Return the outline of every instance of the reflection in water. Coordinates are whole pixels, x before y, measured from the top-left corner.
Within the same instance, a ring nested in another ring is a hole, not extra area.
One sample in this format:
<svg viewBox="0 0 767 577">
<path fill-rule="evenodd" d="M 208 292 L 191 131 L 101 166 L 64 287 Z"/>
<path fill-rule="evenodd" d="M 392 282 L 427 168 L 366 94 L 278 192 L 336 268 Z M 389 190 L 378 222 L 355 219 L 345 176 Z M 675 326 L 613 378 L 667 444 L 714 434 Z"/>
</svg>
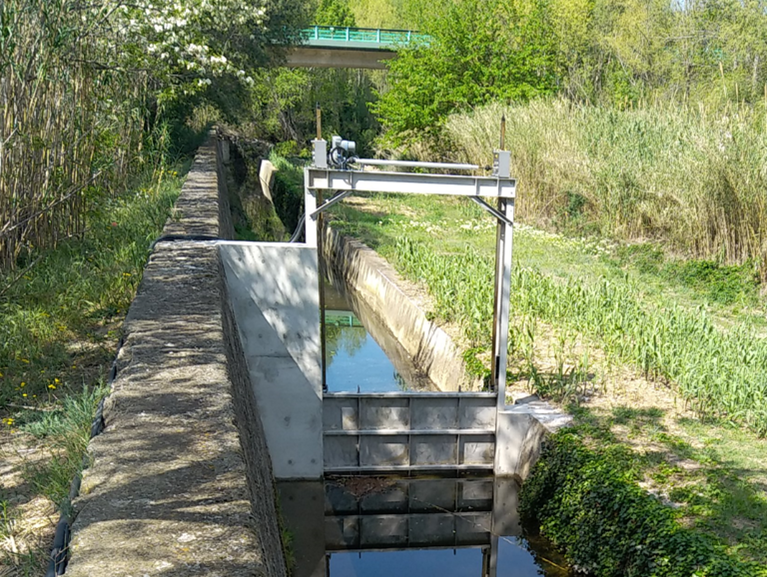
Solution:
<svg viewBox="0 0 767 577">
<path fill-rule="evenodd" d="M 326 376 L 329 392 L 353 391 L 372 392 L 399 391 L 406 387 L 402 378 L 384 352 L 351 311 L 334 311 L 326 310 L 325 334 L 326 342 Z M 339 320 L 343 321 L 336 325 Z"/>
<path fill-rule="evenodd" d="M 382 392 L 408 390 L 437 390 L 430 380 L 417 372 L 407 354 L 393 336 L 361 302 L 356 302 L 354 307 L 328 282 L 324 281 L 325 307 L 326 379 L 329 392 Z"/>
<path fill-rule="evenodd" d="M 355 552 L 337 552 L 329 555 L 329 577 L 429 577 L 433 576 L 446 577 L 482 577 L 483 551 L 479 548 L 457 548 L 453 549 L 426 550 L 422 549 L 359 553 Z M 496 573 L 499 577 L 525 576 L 567 575 L 567 572 L 548 573 L 539 565 L 534 554 L 527 550 L 524 540 L 514 537 L 498 538 L 498 565 Z"/>
<path fill-rule="evenodd" d="M 555 553 L 542 550 L 537 542 L 534 548 L 523 538 L 517 515 L 517 483 L 514 479 L 478 478 L 400 479 L 392 478 L 348 477 L 324 482 L 293 482 L 278 484 L 284 523 L 292 534 L 295 563 L 292 574 L 296 577 L 459 577 L 530 577 L 535 576 L 564 577 L 570 574 Z"/>
</svg>

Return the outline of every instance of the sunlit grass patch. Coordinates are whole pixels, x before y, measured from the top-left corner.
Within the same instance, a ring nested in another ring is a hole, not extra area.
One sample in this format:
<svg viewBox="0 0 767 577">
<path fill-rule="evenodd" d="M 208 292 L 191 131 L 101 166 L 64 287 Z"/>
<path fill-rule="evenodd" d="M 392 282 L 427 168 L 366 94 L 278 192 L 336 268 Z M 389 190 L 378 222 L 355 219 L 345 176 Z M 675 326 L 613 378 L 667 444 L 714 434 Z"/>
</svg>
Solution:
<svg viewBox="0 0 767 577">
<path fill-rule="evenodd" d="M 642 281 L 649 272 L 632 268 L 625 271 L 613 248 L 597 241 L 567 238 L 524 227 L 515 235 L 515 267 L 512 279 L 510 359 L 526 368 L 539 393 L 571 387 L 589 370 L 588 352 L 567 368 L 563 354 L 551 377 L 543 380 L 531 356 L 539 319 L 558 331 L 561 351 L 572 348 L 566 341 L 584 337 L 590 347 L 640 370 L 645 377 L 672 383 L 686 402 L 701 414 L 745 424 L 761 435 L 767 433 L 767 343 L 747 324 L 728 330 L 720 329 L 705 309 L 722 305 L 716 298 L 702 301 L 706 295 L 694 294 L 691 300 L 668 298 L 674 292 L 662 290 L 674 280 L 670 274 L 659 279 L 660 295 L 649 294 Z M 373 196 L 362 209 L 345 207 L 334 212 L 342 231 L 373 239 L 377 249 L 410 279 L 426 286 L 434 299 L 437 317 L 460 325 L 470 347 L 489 347 L 492 314 L 494 229 L 480 209 L 458 205 L 459 199 L 394 198 L 390 196 Z M 750 299 L 752 287 L 744 284 L 739 290 Z M 674 290 L 685 289 L 690 282 L 677 280 Z"/>
<path fill-rule="evenodd" d="M 745 268 L 717 270 L 667 256 L 655 245 L 626 246 L 595 238 L 568 237 L 520 225 L 515 229 L 509 378 L 544 396 L 570 404 L 578 423 L 575 430 L 586 446 L 607 451 L 627 476 L 673 509 L 673 517 L 680 525 L 714 538 L 723 550 L 742 560 L 767 564 L 767 441 L 733 423 L 746 423 L 757 432 L 764 433 L 763 359 L 767 346 L 752 326 L 750 315 L 733 311 L 733 299 L 759 312 L 764 307 Z M 427 287 L 432 297 L 434 318 L 459 325 L 469 346 L 466 357 L 478 375 L 487 372 L 492 319 L 492 282 L 495 232 L 493 221 L 477 208 L 454 199 L 374 195 L 336 208 L 334 227 L 370 243 L 406 277 Z M 610 409 L 588 408 L 587 398 L 604 393 L 619 398 L 643 394 L 641 386 L 651 387 L 653 378 L 666 395 L 682 394 L 700 417 L 686 419 L 683 405 L 622 404 Z M 712 276 L 731 292 L 725 300 L 712 292 Z M 629 385 L 621 381 L 629 371 L 638 382 L 644 373 L 650 380 Z M 727 322 L 740 328 L 726 330 Z"/>
<path fill-rule="evenodd" d="M 126 313 L 139 282 L 151 241 L 159 234 L 180 188 L 181 176 L 170 176 L 160 184 L 145 183 L 132 190 L 111 199 L 88 217 L 88 234 L 82 239 L 71 240 L 40 256 L 38 263 L 14 283 L 15 273 L 0 274 L 0 290 L 4 290 L 0 305 L 0 408 L 15 404 L 48 401 L 53 390 L 48 386 L 56 380 L 73 384 L 77 388 L 94 376 L 83 372 L 86 366 L 106 368 L 113 355 L 117 327 L 111 326 Z"/>
</svg>

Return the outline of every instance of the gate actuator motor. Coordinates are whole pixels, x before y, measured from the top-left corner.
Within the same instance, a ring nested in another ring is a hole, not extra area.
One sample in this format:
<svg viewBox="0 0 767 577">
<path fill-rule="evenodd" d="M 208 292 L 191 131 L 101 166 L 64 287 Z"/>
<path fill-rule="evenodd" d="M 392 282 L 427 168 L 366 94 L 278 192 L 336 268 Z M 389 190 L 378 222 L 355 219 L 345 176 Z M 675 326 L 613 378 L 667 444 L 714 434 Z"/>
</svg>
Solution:
<svg viewBox="0 0 767 577">
<path fill-rule="evenodd" d="M 344 170 L 348 169 L 348 164 L 356 159 L 356 144 L 354 141 L 346 140 L 340 136 L 334 135 L 331 140 L 331 148 L 328 160 L 330 165 L 334 168 Z"/>
</svg>

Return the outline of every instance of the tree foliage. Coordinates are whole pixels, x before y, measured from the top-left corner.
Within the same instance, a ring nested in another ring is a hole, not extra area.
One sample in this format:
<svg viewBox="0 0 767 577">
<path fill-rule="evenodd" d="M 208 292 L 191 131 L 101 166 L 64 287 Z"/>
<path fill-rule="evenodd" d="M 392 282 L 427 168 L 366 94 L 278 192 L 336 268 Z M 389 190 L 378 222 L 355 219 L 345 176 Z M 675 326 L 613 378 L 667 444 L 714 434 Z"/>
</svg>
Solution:
<svg viewBox="0 0 767 577">
<path fill-rule="evenodd" d="M 359 150 L 366 153 L 372 153 L 372 144 L 379 131 L 379 125 L 367 106 L 375 98 L 373 77 L 370 72 L 361 70 L 329 69 L 302 69 L 274 68 L 262 70 L 250 91 L 251 101 L 249 130 L 262 138 L 276 142 L 292 141 L 292 152 L 298 152 L 315 133 L 315 107 L 318 102 L 323 109 L 323 129 L 327 139 L 332 134 L 342 134 L 347 138 L 357 141 Z M 315 24 L 327 26 L 356 26 L 356 20 L 347 0 L 322 0 L 313 19 Z"/>
<path fill-rule="evenodd" d="M 495 100 L 524 100 L 554 92 L 556 85 L 554 47 L 551 43 L 552 27 L 547 8 L 547 0 L 473 0 L 432 2 L 435 6 L 428 10 L 425 2 L 413 0 L 409 8 L 420 15 L 419 28 L 431 35 L 431 41 L 401 48 L 397 59 L 390 64 L 387 89 L 373 108 L 383 119 L 386 127 L 392 134 L 427 130 L 438 126 L 451 111 Z"/>
<path fill-rule="evenodd" d="M 356 27 L 355 16 L 351 9 L 347 0 L 321 0 L 314 18 L 313 24 L 323 26 Z"/>
<path fill-rule="evenodd" d="M 402 12 L 404 19 L 432 36 L 431 42 L 402 48 L 389 70 L 389 88 L 375 108 L 390 136 L 400 137 L 439 127 L 448 114 L 494 100 L 523 102 L 538 96 L 556 92 L 578 102 L 628 107 L 643 101 L 695 102 L 718 105 L 733 101 L 751 103 L 767 96 L 767 4 L 760 0 L 464 0 L 409 0 Z"/>
<path fill-rule="evenodd" d="M 242 95 L 254 81 L 256 71 L 270 59 L 272 43 L 293 37 L 293 28 L 306 23 L 304 0 L 108 0 L 88 4 L 75 0 L 7 0 L 0 2 L 0 100 L 4 114 L 0 120 L 0 266 L 14 265 L 19 257 L 84 231 L 84 215 L 107 189 L 120 185 L 131 170 L 141 169 L 149 151 L 161 150 L 167 143 L 164 120 L 182 124 L 193 107 L 188 104 L 208 100 L 229 111 L 238 105 L 233 95 Z"/>
</svg>

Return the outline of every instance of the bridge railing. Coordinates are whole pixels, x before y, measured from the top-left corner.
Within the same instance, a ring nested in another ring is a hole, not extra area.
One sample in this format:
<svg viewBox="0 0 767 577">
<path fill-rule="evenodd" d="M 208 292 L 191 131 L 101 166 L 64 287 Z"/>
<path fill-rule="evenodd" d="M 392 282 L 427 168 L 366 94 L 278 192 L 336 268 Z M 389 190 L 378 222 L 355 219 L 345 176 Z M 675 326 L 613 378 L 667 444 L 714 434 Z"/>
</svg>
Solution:
<svg viewBox="0 0 767 577">
<path fill-rule="evenodd" d="M 428 41 L 429 35 L 406 30 L 373 29 L 346 27 L 324 26 L 317 25 L 300 31 L 300 39 L 309 43 L 323 41 L 345 43 L 343 42 L 366 43 L 384 46 L 390 46 L 409 43 L 415 41 Z"/>
</svg>

